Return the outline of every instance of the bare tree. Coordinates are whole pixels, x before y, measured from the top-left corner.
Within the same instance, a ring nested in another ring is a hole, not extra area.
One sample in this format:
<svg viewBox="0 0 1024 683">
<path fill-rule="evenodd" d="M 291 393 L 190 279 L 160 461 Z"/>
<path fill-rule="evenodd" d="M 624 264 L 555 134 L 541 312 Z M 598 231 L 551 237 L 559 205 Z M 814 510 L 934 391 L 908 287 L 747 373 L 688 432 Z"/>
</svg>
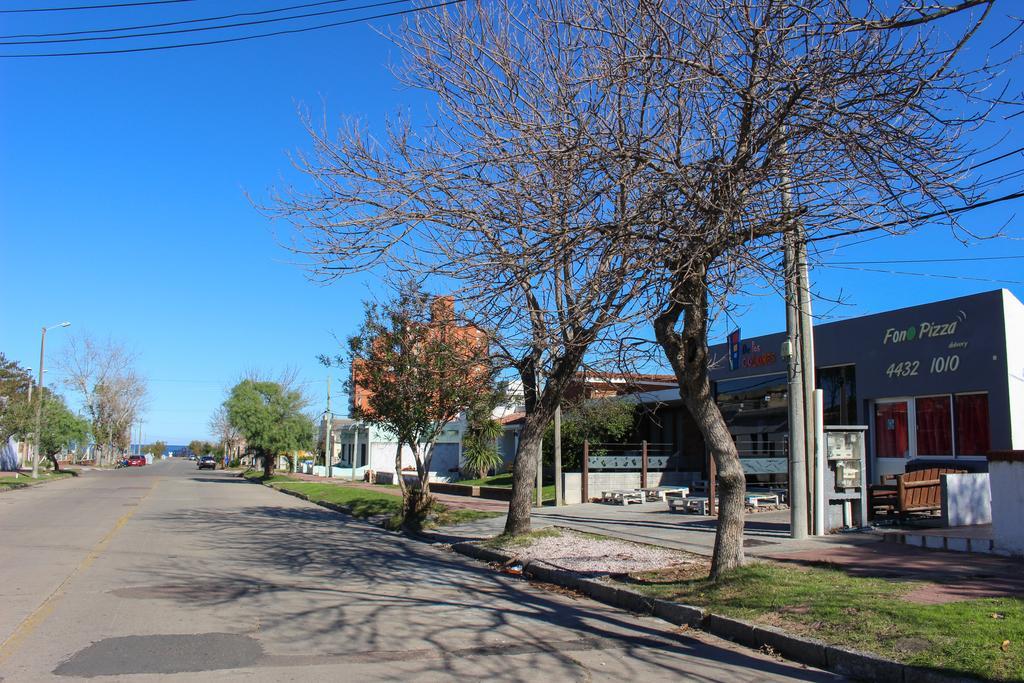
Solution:
<svg viewBox="0 0 1024 683">
<path fill-rule="evenodd" d="M 314 273 L 328 279 L 363 270 L 414 275 L 443 282 L 431 288 L 455 292 L 465 317 L 482 328 L 499 332 L 494 344 L 523 380 L 527 415 L 513 469 L 514 491 L 505 531 L 519 534 L 529 529 L 531 491 L 544 432 L 567 385 L 589 351 L 619 341 L 615 331 L 643 313 L 631 308 L 640 271 L 627 238 L 656 208 L 655 197 L 645 196 L 641 164 L 622 143 L 624 130 L 654 131 L 663 124 L 643 112 L 643 95 L 655 86 L 649 63 L 627 60 L 628 43 L 574 28 L 563 14 L 576 9 L 546 2 L 542 13 L 533 5 L 502 1 L 416 15 L 394 39 L 407 59 L 395 72 L 401 83 L 428 91 L 438 99 L 438 116 L 421 135 L 404 115 L 389 121 L 382 140 L 354 122 L 334 135 L 308 124 L 314 151 L 296 161 L 318 188 L 310 195 L 293 190 L 277 193 L 271 214 L 291 220 L 298 230 L 293 249 L 308 256 Z M 603 52 L 586 41 L 608 46 Z"/>
<path fill-rule="evenodd" d="M 111 461 L 115 450 L 126 450 L 130 443 L 129 430 L 144 408 L 147 396 L 147 385 L 135 368 L 136 356 L 121 345 L 110 340 L 101 343 L 88 335 L 71 337 L 57 364 L 65 375 L 65 385 L 79 395 L 84 410 L 92 425 L 92 433 L 102 451 L 99 460 Z"/>
<path fill-rule="evenodd" d="M 227 454 L 231 455 L 235 455 L 235 449 L 240 446 L 243 440 L 241 434 L 237 428 L 229 422 L 226 408 L 221 404 L 214 412 L 209 421 L 209 430 L 215 435 Z"/>
<path fill-rule="evenodd" d="M 621 336 L 646 320 L 680 382 L 680 396 L 697 423 L 717 465 L 723 495 L 712 572 L 715 577 L 742 562 L 744 476 L 734 444 L 711 391 L 707 336 L 715 311 L 752 283 L 777 283 L 782 240 L 829 240 L 864 228 L 904 232 L 934 213 L 976 200 L 980 186 L 964 171 L 975 148 L 971 134 L 1002 94 L 981 99 L 994 74 L 992 65 L 958 69 L 958 56 L 992 6 L 992 0 L 924 5 L 916 2 L 862 3 L 854 11 L 845 0 L 671 2 L 596 0 L 542 0 L 524 3 L 499 1 L 416 13 L 393 38 L 407 60 L 395 71 L 401 83 L 427 91 L 437 102 L 437 119 L 418 129 L 404 115 L 389 121 L 381 137 L 352 122 L 334 136 L 309 124 L 314 153 L 296 160 L 316 186 L 309 195 L 291 189 L 277 194 L 272 212 L 297 227 L 295 250 L 308 256 L 314 273 L 328 279 L 359 271 L 401 271 L 454 283 L 465 306 L 484 327 L 504 333 L 498 341 L 524 381 L 528 414 L 513 472 L 515 487 L 506 532 L 528 530 L 528 495 L 541 436 L 572 374 L 590 356 L 621 350 Z"/>
</svg>

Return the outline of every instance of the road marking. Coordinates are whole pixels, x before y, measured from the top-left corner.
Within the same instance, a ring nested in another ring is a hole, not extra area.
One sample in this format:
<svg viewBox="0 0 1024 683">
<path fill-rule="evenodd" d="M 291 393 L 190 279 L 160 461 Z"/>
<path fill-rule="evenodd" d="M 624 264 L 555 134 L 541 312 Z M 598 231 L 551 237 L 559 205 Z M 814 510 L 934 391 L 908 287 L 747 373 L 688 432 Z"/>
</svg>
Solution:
<svg viewBox="0 0 1024 683">
<path fill-rule="evenodd" d="M 119 518 L 114 525 L 101 540 L 97 542 L 89 552 L 79 563 L 75 568 L 40 605 L 19 624 L 11 634 L 0 645 L 0 664 L 12 654 L 18 645 L 30 636 L 46 619 L 53 611 L 58 601 L 63 597 L 66 587 L 72 579 L 92 565 L 117 533 L 130 519 L 135 513 L 141 504 L 155 488 L 160 479 L 156 479 L 149 489 L 135 504 L 133 508 Z"/>
</svg>

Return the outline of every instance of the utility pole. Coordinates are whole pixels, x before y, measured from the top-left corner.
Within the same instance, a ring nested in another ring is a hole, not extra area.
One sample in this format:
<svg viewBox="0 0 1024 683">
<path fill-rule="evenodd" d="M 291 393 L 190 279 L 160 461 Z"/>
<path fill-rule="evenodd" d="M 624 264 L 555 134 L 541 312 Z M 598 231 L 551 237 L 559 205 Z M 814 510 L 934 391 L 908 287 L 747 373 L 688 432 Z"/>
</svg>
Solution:
<svg viewBox="0 0 1024 683">
<path fill-rule="evenodd" d="M 38 478 L 39 454 L 42 446 L 41 441 L 42 417 L 42 404 L 45 397 L 43 376 L 44 370 L 44 357 L 46 332 L 50 329 L 69 326 L 70 322 L 63 322 L 57 325 L 42 328 L 40 352 L 40 359 L 38 379 L 39 390 L 38 401 L 36 407 L 36 439 L 35 450 L 33 454 L 32 478 Z"/>
<path fill-rule="evenodd" d="M 359 448 L 359 425 L 357 421 L 353 426 L 353 452 L 351 458 L 351 481 L 356 481 L 356 471 Z"/>
<path fill-rule="evenodd" d="M 796 268 L 800 338 L 800 356 L 802 367 L 804 418 L 806 480 L 809 484 L 816 481 L 817 462 L 813 456 L 816 452 L 816 424 L 815 405 L 816 371 L 811 303 L 806 242 L 802 225 L 797 221 L 796 246 Z M 808 495 L 807 528 L 813 529 L 818 501 L 816 495 Z"/>
<path fill-rule="evenodd" d="M 560 404 L 556 407 L 554 418 L 554 441 L 553 448 L 555 483 L 555 505 L 558 506 L 564 505 L 563 492 L 562 469 L 561 434 L 561 409 Z"/>
<path fill-rule="evenodd" d="M 789 453 L 790 509 L 791 538 L 804 539 L 807 535 L 806 438 L 805 432 L 803 364 L 801 357 L 801 344 L 798 283 L 796 275 L 795 248 L 796 238 L 791 230 L 784 235 L 784 267 L 787 339 L 785 352 L 788 352 L 788 389 L 787 394 L 789 433 L 788 444 Z"/>
<path fill-rule="evenodd" d="M 327 376 L 327 405 L 325 415 L 325 424 L 326 428 L 325 437 L 325 473 L 327 478 L 331 478 L 332 474 L 333 448 L 333 416 L 331 410 L 330 376 Z"/>
</svg>

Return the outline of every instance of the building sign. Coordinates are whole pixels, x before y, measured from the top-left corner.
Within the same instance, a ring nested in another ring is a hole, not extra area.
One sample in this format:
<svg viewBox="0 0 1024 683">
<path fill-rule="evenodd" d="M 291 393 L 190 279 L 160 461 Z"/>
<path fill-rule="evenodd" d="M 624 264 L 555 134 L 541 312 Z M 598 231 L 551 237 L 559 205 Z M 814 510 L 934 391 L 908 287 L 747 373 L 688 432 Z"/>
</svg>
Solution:
<svg viewBox="0 0 1024 683">
<path fill-rule="evenodd" d="M 740 366 L 740 329 L 738 328 L 728 335 L 727 339 L 729 355 L 729 364 L 730 370 L 737 370 Z"/>
<path fill-rule="evenodd" d="M 741 342 L 739 327 L 727 336 L 727 349 L 730 372 L 740 369 L 754 369 L 774 365 L 778 359 L 778 355 L 771 351 L 762 351 L 761 345 L 756 341 Z"/>
<path fill-rule="evenodd" d="M 958 324 L 966 322 L 966 312 L 960 310 L 955 319 L 947 321 L 926 321 L 901 329 L 890 327 L 886 329 L 883 338 L 883 344 L 911 342 L 918 340 L 956 335 Z"/>
<path fill-rule="evenodd" d="M 895 345 L 905 345 L 909 356 L 916 351 L 926 353 L 926 357 L 912 358 L 890 362 L 883 372 L 889 379 L 915 377 L 926 375 L 938 375 L 955 372 L 960 368 L 961 358 L 959 353 L 946 353 L 950 351 L 959 351 L 968 347 L 968 342 L 955 339 L 959 331 L 963 331 L 967 321 L 967 313 L 960 309 L 953 318 L 942 320 L 926 320 L 904 327 L 886 327 L 882 336 L 882 346 Z M 927 348 L 922 348 L 925 341 L 931 342 Z"/>
</svg>

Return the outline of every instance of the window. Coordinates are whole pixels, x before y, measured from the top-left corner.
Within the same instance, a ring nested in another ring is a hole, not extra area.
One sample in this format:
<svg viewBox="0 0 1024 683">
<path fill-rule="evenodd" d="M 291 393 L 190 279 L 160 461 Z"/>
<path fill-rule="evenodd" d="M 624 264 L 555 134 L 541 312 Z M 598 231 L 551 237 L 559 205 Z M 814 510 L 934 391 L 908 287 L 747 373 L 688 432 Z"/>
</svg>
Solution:
<svg viewBox="0 0 1024 683">
<path fill-rule="evenodd" d="M 849 425 L 855 423 L 857 414 L 856 405 L 856 394 L 855 365 L 845 365 L 818 369 L 817 374 L 817 387 L 823 390 L 823 416 L 825 425 Z"/>
<path fill-rule="evenodd" d="M 915 399 L 917 456 L 949 456 L 953 455 L 952 421 L 950 397 L 946 396 L 924 397 Z"/>
<path fill-rule="evenodd" d="M 876 456 L 882 458 L 904 458 L 910 455 L 908 420 L 908 404 L 904 401 L 889 403 L 880 403 L 876 405 L 875 426 Z"/>
<path fill-rule="evenodd" d="M 990 448 L 989 419 L 987 394 L 967 394 L 955 396 L 957 439 L 957 454 L 965 456 L 980 455 L 986 455 Z"/>
</svg>

